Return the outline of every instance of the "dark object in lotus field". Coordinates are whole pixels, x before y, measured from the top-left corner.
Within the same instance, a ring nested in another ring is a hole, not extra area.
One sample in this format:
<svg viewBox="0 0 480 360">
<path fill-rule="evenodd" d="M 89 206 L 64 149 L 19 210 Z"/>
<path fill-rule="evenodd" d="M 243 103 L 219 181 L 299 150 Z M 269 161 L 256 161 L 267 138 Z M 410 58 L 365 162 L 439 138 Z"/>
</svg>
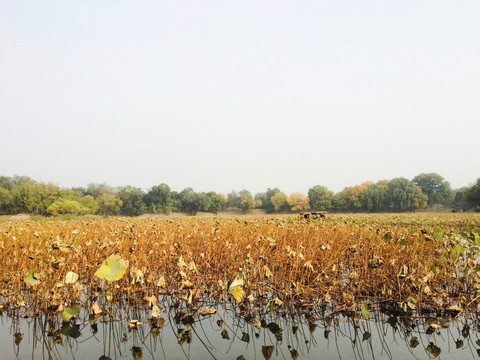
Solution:
<svg viewBox="0 0 480 360">
<path fill-rule="evenodd" d="M 317 211 L 313 212 L 303 212 L 299 215 L 305 219 L 310 219 L 311 217 L 315 219 L 320 218 L 325 218 L 327 212 L 325 211 Z"/>
</svg>

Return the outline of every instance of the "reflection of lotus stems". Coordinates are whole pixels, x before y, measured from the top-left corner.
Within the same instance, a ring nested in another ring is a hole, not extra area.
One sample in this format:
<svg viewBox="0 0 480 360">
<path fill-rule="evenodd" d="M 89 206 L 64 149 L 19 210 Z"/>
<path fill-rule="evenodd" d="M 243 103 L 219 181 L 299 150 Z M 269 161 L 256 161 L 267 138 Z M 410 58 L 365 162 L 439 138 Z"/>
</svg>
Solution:
<svg viewBox="0 0 480 360">
<path fill-rule="evenodd" d="M 159 305 L 167 311 L 169 329 L 167 334 L 162 331 L 154 332 L 152 322 L 150 331 L 142 326 L 130 331 L 128 329 L 128 319 L 135 318 L 148 326 L 149 309 L 142 307 L 134 308 L 123 306 L 117 301 L 109 308 L 121 321 L 116 321 L 108 314 L 101 315 L 101 324 L 103 352 L 104 356 L 120 357 L 124 355 L 122 348 L 130 349 L 138 357 L 149 353 L 152 358 L 168 358 L 170 351 L 178 351 L 179 346 L 186 359 L 197 355 L 189 353 L 194 348 L 190 343 L 191 337 L 183 338 L 184 344 L 172 344 L 164 348 L 164 338 L 171 334 L 178 339 L 179 331 L 183 329 L 185 335 L 189 329 L 193 338 L 193 343 L 202 348 L 205 354 L 213 359 L 222 358 L 225 354 L 213 352 L 224 347 L 215 343 L 224 344 L 228 354 L 240 344 L 249 352 L 246 356 L 259 351 L 268 358 L 274 351 L 285 358 L 303 355 L 320 351 L 333 341 L 338 358 L 346 357 L 345 351 L 356 359 L 365 359 L 381 355 L 391 359 L 396 355 L 392 350 L 398 340 L 413 357 L 418 356 L 418 351 L 428 351 L 436 353 L 449 338 L 455 341 L 462 337 L 460 348 L 476 356 L 475 341 L 478 337 L 476 330 L 478 322 L 478 314 L 463 315 L 460 321 L 451 320 L 451 327 L 459 326 L 458 330 L 443 329 L 432 332 L 428 331 L 429 324 L 438 323 L 440 318 L 427 318 L 416 315 L 397 317 L 388 311 L 384 312 L 379 308 L 371 310 L 371 316 L 368 320 L 358 317 L 359 313 L 339 313 L 332 317 L 324 316 L 325 309 L 315 308 L 297 312 L 295 317 L 288 308 L 283 312 L 270 312 L 263 310 L 255 310 L 245 307 L 242 311 L 235 305 L 230 308 L 217 307 L 217 314 L 203 317 L 194 309 L 171 307 L 172 301 L 166 297 Z M 12 321 L 11 334 L 21 333 L 26 323 L 33 333 L 32 358 L 40 351 L 48 358 L 55 359 L 65 358 L 65 352 L 73 354 L 82 354 L 82 346 L 88 346 L 90 338 L 97 338 L 94 329 L 90 328 L 91 336 L 76 338 L 71 331 L 70 324 L 79 334 L 89 328 L 89 323 L 81 320 L 86 314 L 82 312 L 80 319 L 64 324 L 57 318 L 38 317 L 30 319 L 22 319 L 22 313 L 17 309 L 10 313 Z M 28 346 L 27 342 L 14 344 L 14 352 L 18 358 L 20 346 Z M 228 330 L 230 337 L 228 341 L 221 336 L 220 329 Z M 410 348 L 414 336 L 418 340 L 417 352 Z M 198 304 L 215 307 L 215 303 L 209 301 Z M 127 333 L 125 346 L 122 338 Z M 77 323 L 82 325 L 76 330 Z M 460 334 L 455 337 L 455 330 Z M 161 350 L 156 348 L 159 343 Z"/>
</svg>

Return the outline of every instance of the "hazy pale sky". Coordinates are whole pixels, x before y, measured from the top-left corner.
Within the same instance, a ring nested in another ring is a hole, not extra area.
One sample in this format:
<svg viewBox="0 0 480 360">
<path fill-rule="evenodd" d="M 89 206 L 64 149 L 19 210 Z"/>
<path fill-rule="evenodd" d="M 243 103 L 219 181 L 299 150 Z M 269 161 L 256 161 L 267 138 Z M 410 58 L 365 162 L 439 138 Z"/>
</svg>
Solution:
<svg viewBox="0 0 480 360">
<path fill-rule="evenodd" d="M 93 182 L 149 188 L 164 182 L 177 192 L 188 186 L 200 191 L 228 192 L 248 188 L 253 194 L 275 186 L 286 192 L 307 192 L 313 185 L 323 185 L 335 191 L 370 180 L 390 179 L 402 176 L 410 179 L 423 172 L 438 172 L 456 188 L 473 183 L 480 175 L 480 1 L 383 1 L 223 1 L 64 1 L 0 1 L 0 175 L 26 175 L 38 181 L 53 182 L 62 187 L 84 186 Z"/>
</svg>

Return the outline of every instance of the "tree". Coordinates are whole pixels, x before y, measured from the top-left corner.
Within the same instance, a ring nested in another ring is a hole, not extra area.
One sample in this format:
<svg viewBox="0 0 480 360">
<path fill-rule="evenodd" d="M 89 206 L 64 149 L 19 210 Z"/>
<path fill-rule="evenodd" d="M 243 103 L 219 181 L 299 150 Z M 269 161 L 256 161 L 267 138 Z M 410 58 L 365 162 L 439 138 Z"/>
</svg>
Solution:
<svg viewBox="0 0 480 360">
<path fill-rule="evenodd" d="M 362 201 L 363 194 L 367 187 L 373 184 L 370 180 L 359 185 L 356 185 L 352 187 L 346 187 L 340 192 L 336 194 L 334 199 L 336 204 L 337 208 L 343 210 L 348 210 L 357 211 L 361 209 L 363 204 Z"/>
<path fill-rule="evenodd" d="M 57 185 L 50 183 L 47 184 L 43 183 L 34 183 L 33 187 L 34 195 L 34 204 L 32 210 L 36 213 L 47 214 L 47 208 L 57 200 L 60 196 L 60 189 Z"/>
<path fill-rule="evenodd" d="M 188 212 L 188 211 L 185 207 L 185 203 L 184 199 L 187 194 L 195 191 L 190 187 L 188 187 L 179 192 L 180 193 L 175 194 L 174 201 L 175 204 L 178 211 Z"/>
<path fill-rule="evenodd" d="M 120 210 L 122 214 L 129 216 L 134 216 L 139 215 L 144 212 L 144 207 L 143 200 L 144 192 L 139 188 L 137 188 L 130 186 L 119 187 L 118 196 L 122 203 Z"/>
<path fill-rule="evenodd" d="M 79 215 L 88 213 L 89 209 L 83 206 L 77 201 L 69 199 L 64 198 L 60 198 L 54 202 L 46 209 L 46 213 L 51 215 L 56 216 L 60 214 L 74 214 Z"/>
<path fill-rule="evenodd" d="M 99 210 L 100 215 L 101 214 L 108 215 L 115 215 L 119 213 L 122 206 L 122 202 L 118 196 L 118 195 L 111 193 L 105 193 L 101 195 L 95 200 L 98 202 Z"/>
<path fill-rule="evenodd" d="M 13 179 L 9 177 L 5 176 L 0 176 L 0 188 L 4 188 L 10 191 L 14 185 Z"/>
<path fill-rule="evenodd" d="M 0 213 L 9 213 L 10 211 L 10 207 L 13 197 L 9 190 L 5 189 L 7 188 L 0 187 Z"/>
<path fill-rule="evenodd" d="M 403 178 L 396 178 L 391 180 L 388 184 L 390 205 L 393 210 L 404 211 L 409 211 L 421 208 L 424 208 L 427 204 L 428 199 L 427 195 L 423 194 L 420 188 L 407 179 Z"/>
<path fill-rule="evenodd" d="M 160 212 L 165 214 L 169 214 L 173 210 L 174 206 L 174 201 L 170 187 L 166 184 L 163 183 L 157 186 L 153 186 L 144 197 L 144 201 L 149 210 L 155 213 Z"/>
<path fill-rule="evenodd" d="M 275 212 L 285 211 L 289 211 L 290 209 L 290 204 L 289 206 L 287 195 L 283 192 L 277 192 L 270 200 L 273 206 Z"/>
<path fill-rule="evenodd" d="M 262 205 L 267 213 L 272 213 L 276 211 L 274 205 L 272 201 L 272 198 L 277 194 L 281 192 L 278 188 L 274 188 L 272 189 L 268 188 L 266 193 L 265 204 Z"/>
<path fill-rule="evenodd" d="M 464 187 L 465 188 L 458 189 L 454 191 L 454 197 L 453 201 L 452 212 L 460 212 L 467 211 L 470 207 L 470 206 L 467 202 L 465 196 L 465 194 L 468 188 Z"/>
<path fill-rule="evenodd" d="M 202 193 L 197 193 L 197 199 L 198 207 L 198 211 L 208 212 L 209 208 L 210 208 L 211 202 L 210 198 L 207 196 L 205 192 L 200 192 Z"/>
<path fill-rule="evenodd" d="M 96 200 L 90 195 L 85 195 L 87 196 L 84 196 L 79 199 L 79 203 L 86 209 L 86 214 L 94 214 L 98 212 L 99 208 L 99 206 Z"/>
<path fill-rule="evenodd" d="M 179 193 L 177 191 L 173 191 L 171 192 L 172 206 L 172 212 L 175 212 L 180 210 L 181 208 L 181 202 Z"/>
<path fill-rule="evenodd" d="M 375 184 L 371 184 L 366 187 L 361 197 L 362 207 L 367 210 L 372 212 L 376 212 L 385 211 L 388 207 L 389 203 L 388 194 L 388 180 L 382 180 Z"/>
<path fill-rule="evenodd" d="M 77 193 L 82 197 L 88 195 L 87 189 L 83 187 L 74 187 L 70 189 L 68 190 L 70 190 Z"/>
<path fill-rule="evenodd" d="M 211 202 L 210 198 L 204 193 L 197 193 L 192 190 L 184 193 L 182 197 L 182 209 L 191 215 L 195 215 L 199 211 L 208 211 L 210 206 Z"/>
<path fill-rule="evenodd" d="M 241 190 L 238 195 L 239 199 L 238 204 L 240 209 L 245 213 L 249 210 L 254 208 L 256 204 L 256 202 L 251 193 L 247 190 Z"/>
<path fill-rule="evenodd" d="M 428 202 L 428 198 L 421 190 L 418 186 L 414 185 L 413 188 L 413 198 L 411 210 L 421 209 L 426 207 Z"/>
<path fill-rule="evenodd" d="M 478 178 L 474 184 L 465 191 L 465 199 L 467 203 L 478 210 L 479 208 L 480 210 L 480 178 Z"/>
<path fill-rule="evenodd" d="M 184 200 L 186 195 L 192 192 L 194 192 L 192 188 L 189 187 L 182 190 L 182 191 L 176 194 L 175 193 L 175 198 L 174 200 L 178 210 L 181 211 L 188 212 L 188 211 L 185 207 L 185 202 Z"/>
<path fill-rule="evenodd" d="M 15 175 L 12 177 L 3 177 L 5 176 L 0 177 L 0 186 L 6 188 L 10 190 L 16 185 L 22 185 L 26 183 L 36 183 L 32 179 L 26 176 L 21 176 Z"/>
<path fill-rule="evenodd" d="M 33 186 L 33 184 L 30 180 L 19 184 L 15 184 L 12 188 L 11 192 L 12 196 L 12 213 L 32 213 L 35 203 L 35 196 Z"/>
<path fill-rule="evenodd" d="M 325 210 L 332 208 L 332 202 L 334 198 L 334 193 L 328 189 L 324 186 L 317 185 L 312 188 L 310 188 L 308 192 L 308 196 L 310 203 L 310 209 L 314 211 Z"/>
<path fill-rule="evenodd" d="M 58 195 L 62 198 L 71 199 L 71 200 L 80 201 L 83 195 L 75 190 L 73 189 L 61 189 L 60 191 L 60 195 Z M 89 196 L 90 196 L 93 198 L 90 194 Z"/>
<path fill-rule="evenodd" d="M 296 212 L 297 211 L 304 211 L 308 210 L 310 205 L 309 200 L 310 199 L 303 194 L 298 192 L 296 192 L 287 197 L 287 201 L 292 211 Z"/>
<path fill-rule="evenodd" d="M 115 193 L 114 189 L 110 186 L 104 183 L 100 184 L 94 183 L 90 183 L 87 187 L 85 194 L 86 195 L 91 195 L 95 200 L 104 194 L 113 194 Z"/>
<path fill-rule="evenodd" d="M 267 196 L 266 192 L 262 193 L 259 193 L 255 194 L 254 198 L 256 202 L 256 208 L 265 209 L 265 206 L 267 202 Z"/>
<path fill-rule="evenodd" d="M 208 210 L 210 212 L 214 212 L 212 213 L 218 214 L 218 212 L 224 210 L 226 206 L 227 202 L 227 198 L 222 194 L 218 194 L 212 191 L 207 193 L 208 198 L 209 196 L 210 202 L 210 206 Z"/>
<path fill-rule="evenodd" d="M 343 190 L 335 194 L 334 198 L 332 202 L 333 202 L 336 209 L 345 211 L 350 210 L 354 208 L 353 204 L 351 200 L 350 191 L 351 193 L 351 187 L 345 187 Z"/>
<path fill-rule="evenodd" d="M 240 197 L 238 193 L 234 190 L 231 190 L 233 191 L 228 194 L 227 195 L 227 207 L 235 209 L 239 209 L 240 207 Z"/>
<path fill-rule="evenodd" d="M 413 178 L 412 181 L 414 184 L 421 188 L 422 192 L 427 195 L 428 199 L 428 205 L 438 204 L 449 205 L 452 203 L 453 195 L 449 182 L 445 181 L 443 177 L 436 173 L 422 173 Z"/>
</svg>

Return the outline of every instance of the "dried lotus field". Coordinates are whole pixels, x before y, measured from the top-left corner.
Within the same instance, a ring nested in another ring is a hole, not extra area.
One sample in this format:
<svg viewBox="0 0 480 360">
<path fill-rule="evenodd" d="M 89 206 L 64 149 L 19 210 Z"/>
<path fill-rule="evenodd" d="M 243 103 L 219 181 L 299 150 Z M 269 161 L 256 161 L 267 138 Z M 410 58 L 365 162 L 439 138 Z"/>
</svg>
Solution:
<svg viewBox="0 0 480 360">
<path fill-rule="evenodd" d="M 83 310 L 93 314 L 110 311 L 112 304 L 151 309 L 154 317 L 158 299 L 168 297 L 171 302 L 190 311 L 208 313 L 210 304 L 224 304 L 236 309 L 255 309 L 262 312 L 294 312 L 303 309 L 322 308 L 329 313 L 350 312 L 367 318 L 374 309 L 389 307 L 398 312 L 424 312 L 441 311 L 454 314 L 475 312 L 480 301 L 480 265 L 477 260 L 480 249 L 480 216 L 472 214 L 388 214 L 384 215 L 331 215 L 324 219 L 308 220 L 295 216 L 259 217 L 147 219 L 125 218 L 89 220 L 0 221 L 0 247 L 2 255 L 0 265 L 0 311 L 24 313 L 31 316 L 48 314 L 69 320 Z"/>
</svg>

